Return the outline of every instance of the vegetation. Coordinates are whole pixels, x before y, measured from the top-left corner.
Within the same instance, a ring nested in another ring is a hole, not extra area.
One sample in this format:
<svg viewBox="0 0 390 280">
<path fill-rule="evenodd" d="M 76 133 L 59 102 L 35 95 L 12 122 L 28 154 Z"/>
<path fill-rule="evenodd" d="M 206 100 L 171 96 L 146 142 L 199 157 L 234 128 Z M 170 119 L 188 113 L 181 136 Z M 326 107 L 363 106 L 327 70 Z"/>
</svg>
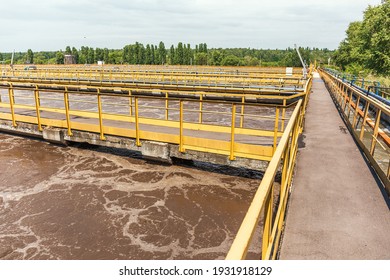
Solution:
<svg viewBox="0 0 390 280">
<path fill-rule="evenodd" d="M 390 0 L 384 0 L 381 5 L 374 6 L 370 6 L 365 10 L 363 20 L 350 23 L 346 33 L 347 37 L 343 40 L 334 55 L 335 63 L 343 70 L 352 74 L 365 76 L 372 74 L 379 76 L 390 76 Z"/>
<path fill-rule="evenodd" d="M 180 41 L 176 46 L 172 44 L 168 50 L 162 41 L 158 45 L 150 44 L 145 45 L 136 41 L 135 43 L 124 46 L 123 49 L 116 50 L 104 48 L 94 48 L 83 46 L 78 50 L 74 47 L 66 46 L 64 51 L 61 50 L 52 52 L 37 52 L 33 53 L 30 49 L 25 53 L 20 52 L 15 53 L 14 64 L 23 64 L 27 63 L 44 64 L 64 64 L 64 55 L 68 54 L 73 55 L 77 64 L 93 64 L 102 61 L 107 64 L 144 64 L 159 65 L 163 64 L 180 65 L 202 65 L 225 66 L 285 66 L 300 67 L 301 64 L 295 50 L 291 48 L 281 50 L 241 48 L 217 48 L 209 49 L 206 43 L 202 43 L 193 47 Z M 314 63 L 315 60 L 319 63 L 326 63 L 329 57 L 333 56 L 333 52 L 327 49 L 309 48 L 300 48 L 300 51 L 307 63 Z M 9 64 L 11 60 L 11 53 L 0 53 L 0 61 L 4 59 L 4 63 Z"/>
</svg>

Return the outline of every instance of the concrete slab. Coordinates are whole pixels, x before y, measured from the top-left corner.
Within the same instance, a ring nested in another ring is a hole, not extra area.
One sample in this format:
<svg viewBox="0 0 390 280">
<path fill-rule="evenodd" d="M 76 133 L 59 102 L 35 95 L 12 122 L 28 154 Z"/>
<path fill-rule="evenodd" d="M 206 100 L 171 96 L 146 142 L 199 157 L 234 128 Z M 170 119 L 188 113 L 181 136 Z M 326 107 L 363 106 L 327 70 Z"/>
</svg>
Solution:
<svg viewBox="0 0 390 280">
<path fill-rule="evenodd" d="M 305 147 L 300 149 L 298 157 L 296 176 L 295 176 L 280 255 L 280 259 L 390 259 L 390 215 L 388 203 L 382 194 L 377 182 L 366 162 L 342 120 L 332 100 L 321 79 L 315 78 L 313 84 L 313 94 L 311 95 L 307 112 L 304 136 Z"/>
</svg>

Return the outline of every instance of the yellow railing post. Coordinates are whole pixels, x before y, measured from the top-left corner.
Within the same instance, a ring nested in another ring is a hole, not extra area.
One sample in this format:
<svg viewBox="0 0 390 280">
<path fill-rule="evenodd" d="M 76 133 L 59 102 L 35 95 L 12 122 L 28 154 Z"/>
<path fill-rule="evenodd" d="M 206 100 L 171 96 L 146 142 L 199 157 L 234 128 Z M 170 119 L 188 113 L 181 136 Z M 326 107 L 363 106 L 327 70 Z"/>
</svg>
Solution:
<svg viewBox="0 0 390 280">
<path fill-rule="evenodd" d="M 100 89 L 98 89 L 98 95 L 97 93 L 98 102 L 98 106 L 99 122 L 100 134 L 100 138 L 101 140 L 105 140 L 104 131 L 103 121 L 102 110 L 102 103 L 101 98 Z"/>
<path fill-rule="evenodd" d="M 135 120 L 136 136 L 136 144 L 139 148 L 141 145 L 140 141 L 139 124 L 139 112 L 138 101 L 138 97 L 135 97 Z"/>
<path fill-rule="evenodd" d="M 379 125 L 381 117 L 381 110 L 378 108 L 376 116 L 374 128 L 372 140 L 371 144 L 370 153 L 373 157 L 374 155 L 375 149 L 377 140 L 378 132 Z"/>
<path fill-rule="evenodd" d="M 347 115 L 347 118 L 349 121 L 351 109 L 352 107 L 352 103 L 353 91 L 351 91 L 351 92 L 348 98 L 349 98 L 348 107 L 347 113 L 348 112 L 346 115 Z"/>
<path fill-rule="evenodd" d="M 365 127 L 367 120 L 368 112 L 370 105 L 368 101 L 366 101 L 366 106 L 364 111 L 363 120 L 362 124 L 359 138 L 361 139 L 359 140 L 363 140 Z"/>
<path fill-rule="evenodd" d="M 283 107 L 282 112 L 281 127 L 281 131 L 283 132 L 284 130 L 285 120 L 286 104 L 286 99 L 283 99 Z"/>
<path fill-rule="evenodd" d="M 229 158 L 230 160 L 234 160 L 235 159 L 234 152 L 234 144 L 235 132 L 235 128 L 236 110 L 236 105 L 234 102 L 232 105 L 232 114 L 231 127 L 231 131 L 230 148 L 230 154 Z"/>
<path fill-rule="evenodd" d="M 360 94 L 357 98 L 355 105 L 355 109 L 354 116 L 352 124 L 352 128 L 354 129 L 356 128 L 356 124 L 358 119 L 357 117 L 358 117 L 359 108 L 360 100 Z"/>
<path fill-rule="evenodd" d="M 277 146 L 278 129 L 279 127 L 279 107 L 276 107 L 276 111 L 275 114 L 276 114 L 274 127 L 274 131 L 273 148 L 273 153 L 275 153 Z"/>
<path fill-rule="evenodd" d="M 39 131 L 42 131 L 41 120 L 40 115 L 40 111 L 39 106 L 40 108 L 39 93 L 39 89 L 37 84 L 34 91 L 35 103 L 36 110 L 37 122 Z"/>
<path fill-rule="evenodd" d="M 273 200 L 273 192 L 274 186 L 272 183 L 271 189 L 265 201 L 264 216 L 264 224 L 262 240 L 262 259 L 266 259 L 265 258 L 270 242 L 272 228 Z"/>
<path fill-rule="evenodd" d="M 165 120 L 168 120 L 169 118 L 169 95 L 167 91 L 165 94 Z"/>
<path fill-rule="evenodd" d="M 341 89 L 337 91 L 337 90 L 334 92 L 338 92 L 338 97 L 337 97 L 339 105 L 340 105 L 340 109 L 343 103 L 344 91 L 345 93 L 346 88 L 344 84 L 341 84 L 340 88 Z M 333 82 L 334 84 L 334 82 L 330 80 L 328 81 Z M 329 77 L 327 78 L 329 79 Z M 337 84 L 336 85 L 337 87 Z"/>
<path fill-rule="evenodd" d="M 71 123 L 69 109 L 69 100 L 68 91 L 67 87 L 65 87 L 64 96 L 64 103 L 66 116 L 67 126 L 68 135 L 71 136 L 73 135 L 71 129 Z"/>
<path fill-rule="evenodd" d="M 343 102 L 343 106 L 342 104 L 343 110 L 344 114 L 346 111 L 346 110 L 348 103 L 348 99 L 347 101 L 348 97 L 349 89 L 347 88 L 344 95 Z"/>
<path fill-rule="evenodd" d="M 387 175 L 388 179 L 390 179 L 390 161 L 389 161 Z"/>
<path fill-rule="evenodd" d="M 245 100 L 245 96 L 242 97 L 242 102 L 240 116 L 240 128 L 243 128 L 244 120 L 244 108 Z"/>
<path fill-rule="evenodd" d="M 180 100 L 179 103 L 180 110 L 179 119 L 180 124 L 179 128 L 180 132 L 179 137 L 179 151 L 181 152 L 185 152 L 184 145 L 183 127 L 183 113 L 184 115 L 183 108 L 183 100 Z"/>
<path fill-rule="evenodd" d="M 200 100 L 199 105 L 199 123 L 202 124 L 203 120 L 203 94 L 200 94 L 199 99 Z"/>
<path fill-rule="evenodd" d="M 130 117 L 133 115 L 133 105 L 132 96 L 132 92 L 133 91 L 129 90 L 129 105 L 130 111 L 129 109 Z"/>
<path fill-rule="evenodd" d="M 9 95 L 9 101 L 10 107 L 12 118 L 12 124 L 15 128 L 17 126 L 15 118 L 14 103 L 15 103 L 13 87 L 12 83 L 10 83 L 9 86 L 9 91 L 8 89 Z"/>
</svg>

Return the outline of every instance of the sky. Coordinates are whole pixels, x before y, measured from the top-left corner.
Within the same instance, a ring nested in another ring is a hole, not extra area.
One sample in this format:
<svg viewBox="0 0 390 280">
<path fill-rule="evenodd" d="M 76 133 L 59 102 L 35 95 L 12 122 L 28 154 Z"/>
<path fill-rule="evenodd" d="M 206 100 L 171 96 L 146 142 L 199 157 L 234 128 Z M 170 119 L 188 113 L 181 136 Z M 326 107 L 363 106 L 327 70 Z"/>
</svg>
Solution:
<svg viewBox="0 0 390 280">
<path fill-rule="evenodd" d="M 294 46 L 313 47 L 335 49 L 344 38 L 349 22 L 363 19 L 363 11 L 370 5 L 379 5 L 381 0 L 222 0 L 37 0 L 32 1 L 20 0 L 0 0 L 0 52 L 23 51 L 30 49 L 34 51 L 49 51 L 64 50 L 67 45 L 78 48 L 84 46 L 117 49 L 137 41 L 144 44 L 157 44 L 162 40 L 167 48 L 179 42 L 189 43 L 193 46 L 205 42 L 209 48 L 232 48 L 236 47 L 274 49 L 283 49 Z"/>
</svg>

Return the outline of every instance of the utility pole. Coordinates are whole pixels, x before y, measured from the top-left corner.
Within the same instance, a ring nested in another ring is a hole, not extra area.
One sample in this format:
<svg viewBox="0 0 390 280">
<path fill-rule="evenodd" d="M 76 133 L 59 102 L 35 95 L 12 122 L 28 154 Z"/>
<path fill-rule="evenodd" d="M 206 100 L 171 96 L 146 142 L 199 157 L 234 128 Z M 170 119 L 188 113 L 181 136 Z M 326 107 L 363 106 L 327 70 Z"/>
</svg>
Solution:
<svg viewBox="0 0 390 280">
<path fill-rule="evenodd" d="M 15 51 L 16 50 L 14 50 L 11 57 L 11 63 L 10 64 L 12 68 L 13 65 L 14 57 Z"/>
</svg>

